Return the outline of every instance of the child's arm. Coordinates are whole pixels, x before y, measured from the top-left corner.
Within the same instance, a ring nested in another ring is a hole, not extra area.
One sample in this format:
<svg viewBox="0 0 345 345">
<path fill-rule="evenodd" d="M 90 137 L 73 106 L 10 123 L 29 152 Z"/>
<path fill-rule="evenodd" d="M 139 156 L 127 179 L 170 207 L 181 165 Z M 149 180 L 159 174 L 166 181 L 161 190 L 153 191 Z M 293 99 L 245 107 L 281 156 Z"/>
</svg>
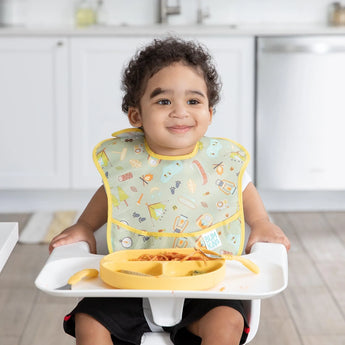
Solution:
<svg viewBox="0 0 345 345">
<path fill-rule="evenodd" d="M 249 253 L 251 248 L 254 243 L 259 242 L 267 242 L 280 243 L 284 244 L 288 251 L 290 248 L 290 243 L 288 239 L 282 230 L 276 225 L 270 222 L 268 215 L 265 209 L 262 201 L 253 183 L 249 183 L 243 193 L 243 200 L 244 214 L 246 223 L 250 226 L 251 230 L 246 248 L 245 249 L 246 253 Z"/>
<path fill-rule="evenodd" d="M 89 244 L 91 253 L 96 253 L 96 244 L 94 232 L 107 222 L 107 198 L 104 187 L 102 185 L 95 193 L 82 214 L 76 223 L 70 227 L 69 227 L 52 239 L 49 245 L 49 250 L 50 252 L 56 247 L 80 241 L 85 241 Z"/>
</svg>

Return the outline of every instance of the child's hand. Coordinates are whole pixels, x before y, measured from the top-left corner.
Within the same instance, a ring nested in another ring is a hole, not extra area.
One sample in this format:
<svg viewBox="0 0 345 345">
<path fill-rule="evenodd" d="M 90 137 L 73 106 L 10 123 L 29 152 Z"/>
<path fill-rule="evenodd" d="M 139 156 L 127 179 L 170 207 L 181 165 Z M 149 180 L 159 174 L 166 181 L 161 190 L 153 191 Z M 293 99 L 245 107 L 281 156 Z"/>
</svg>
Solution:
<svg viewBox="0 0 345 345">
<path fill-rule="evenodd" d="M 77 242 L 81 241 L 85 241 L 89 244 L 91 253 L 96 253 L 96 242 L 93 230 L 85 224 L 79 222 L 66 229 L 58 235 L 53 238 L 49 245 L 49 252 L 51 253 L 53 249 L 60 246 Z"/>
<path fill-rule="evenodd" d="M 263 221 L 258 221 L 253 224 L 251 228 L 251 232 L 245 250 L 246 253 L 249 253 L 253 244 L 257 242 L 282 243 L 288 251 L 290 248 L 290 242 L 282 230 L 276 225 L 267 220 L 261 220 Z"/>
</svg>

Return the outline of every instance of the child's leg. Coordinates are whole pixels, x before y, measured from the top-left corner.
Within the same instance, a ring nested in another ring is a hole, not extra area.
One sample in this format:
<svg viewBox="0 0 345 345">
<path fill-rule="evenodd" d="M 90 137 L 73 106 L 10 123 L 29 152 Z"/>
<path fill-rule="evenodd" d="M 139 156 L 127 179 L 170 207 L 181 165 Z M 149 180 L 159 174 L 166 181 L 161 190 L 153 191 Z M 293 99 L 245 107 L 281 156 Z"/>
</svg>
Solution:
<svg viewBox="0 0 345 345">
<path fill-rule="evenodd" d="M 202 339 L 201 345 L 239 345 L 243 331 L 244 325 L 244 321 L 242 315 L 236 310 L 227 306 L 218 306 L 208 312 L 200 319 L 190 324 L 187 328 L 190 332 L 198 336 Z"/>
<path fill-rule="evenodd" d="M 110 333 L 104 326 L 95 319 L 87 314 L 81 313 L 77 313 L 75 316 L 75 327 L 76 345 L 93 345 L 97 344 L 108 345 L 113 345 Z"/>
</svg>

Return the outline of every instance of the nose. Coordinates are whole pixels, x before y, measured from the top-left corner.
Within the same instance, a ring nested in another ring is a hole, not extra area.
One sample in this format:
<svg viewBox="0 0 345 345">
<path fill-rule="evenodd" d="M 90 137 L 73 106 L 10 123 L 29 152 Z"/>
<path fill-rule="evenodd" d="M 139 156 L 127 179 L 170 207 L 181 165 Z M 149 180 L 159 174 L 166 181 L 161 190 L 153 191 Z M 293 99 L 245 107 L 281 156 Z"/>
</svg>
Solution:
<svg viewBox="0 0 345 345">
<path fill-rule="evenodd" d="M 183 118 L 188 117 L 188 112 L 184 104 L 178 103 L 177 105 L 176 103 L 170 113 L 170 117 L 175 118 Z"/>
</svg>

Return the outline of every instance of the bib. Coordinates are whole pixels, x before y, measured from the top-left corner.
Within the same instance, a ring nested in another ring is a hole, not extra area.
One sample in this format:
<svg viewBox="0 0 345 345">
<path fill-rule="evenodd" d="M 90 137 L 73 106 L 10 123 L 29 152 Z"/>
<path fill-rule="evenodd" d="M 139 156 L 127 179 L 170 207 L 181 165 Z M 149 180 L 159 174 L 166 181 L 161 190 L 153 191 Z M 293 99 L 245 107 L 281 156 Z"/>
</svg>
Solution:
<svg viewBox="0 0 345 345">
<path fill-rule="evenodd" d="M 151 151 L 145 140 L 143 131 L 139 129 L 128 129 L 114 133 L 112 138 L 103 141 L 94 148 L 93 156 L 96 166 L 102 177 L 108 200 L 107 240 L 109 252 L 126 249 L 163 248 L 178 248 L 202 246 L 222 254 L 241 255 L 244 243 L 244 223 L 241 179 L 249 160 L 248 152 L 240 145 L 227 139 L 204 137 L 198 142 L 192 153 L 181 156 L 162 156 Z"/>
</svg>

